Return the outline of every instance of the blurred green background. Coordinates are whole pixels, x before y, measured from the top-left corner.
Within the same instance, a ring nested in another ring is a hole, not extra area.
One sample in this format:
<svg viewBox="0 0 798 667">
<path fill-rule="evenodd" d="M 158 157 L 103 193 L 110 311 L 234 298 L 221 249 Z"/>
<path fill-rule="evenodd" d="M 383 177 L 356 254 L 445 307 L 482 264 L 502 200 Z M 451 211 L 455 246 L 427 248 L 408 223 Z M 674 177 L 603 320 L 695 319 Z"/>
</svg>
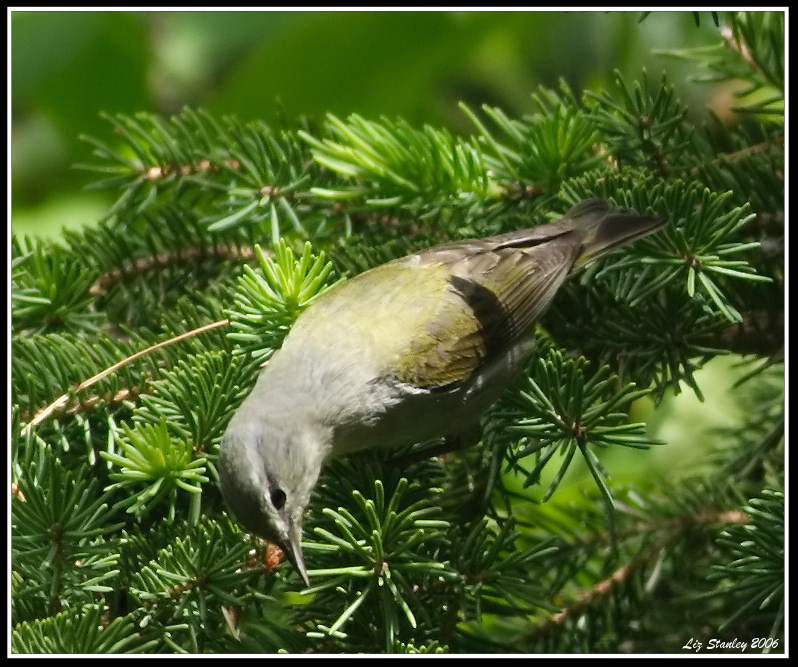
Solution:
<svg viewBox="0 0 798 667">
<path fill-rule="evenodd" d="M 540 85 L 555 87 L 562 76 L 575 92 L 609 85 L 615 68 L 634 80 L 644 68 L 655 82 L 665 70 L 682 100 L 700 113 L 723 88 L 690 83 L 693 65 L 654 52 L 717 44 L 719 35 L 709 12 L 701 12 L 698 26 L 693 12 L 652 12 L 641 21 L 642 12 L 575 12 L 377 11 L 329 12 L 307 11 L 79 12 L 21 11 L 11 13 L 11 193 L 13 230 L 40 236 L 56 238 L 62 228 L 94 224 L 107 210 L 114 194 L 85 190 L 95 176 L 73 167 L 90 159 L 91 147 L 79 138 L 83 134 L 111 140 L 110 125 L 98 114 L 146 111 L 169 115 L 188 105 L 246 120 L 262 119 L 274 125 L 291 124 L 301 115 L 319 119 L 329 111 L 341 116 L 356 112 L 368 118 L 401 115 L 413 123 L 444 126 L 458 134 L 472 129 L 457 105 L 462 100 L 474 109 L 485 103 L 500 106 L 511 116 L 532 111 L 531 93 Z M 670 399 L 652 435 L 668 441 L 670 446 L 643 452 L 607 452 L 606 466 L 623 479 L 641 466 L 653 471 L 685 469 L 706 452 L 704 435 L 714 426 L 728 425 L 734 412 L 732 382 L 738 373 L 722 358 L 701 373 L 707 403 L 700 404 L 690 390 Z M 572 481 L 588 473 L 574 465 Z"/>
<path fill-rule="evenodd" d="M 243 120 L 263 119 L 272 124 L 293 123 L 299 115 L 321 118 L 327 111 L 342 116 L 354 112 L 369 117 L 401 115 L 416 125 L 426 123 L 465 133 L 471 128 L 456 104 L 462 100 L 477 109 L 483 102 L 500 106 L 511 115 L 531 110 L 530 94 L 540 85 L 554 87 L 562 76 L 576 92 L 610 82 L 614 68 L 636 77 L 644 66 L 656 81 L 664 68 L 683 96 L 707 94 L 706 87 L 686 85 L 690 64 L 657 55 L 653 51 L 717 43 L 717 31 L 708 12 L 701 13 L 698 27 L 693 12 L 653 12 L 641 21 L 642 12 L 609 12 L 345 11 L 198 11 L 176 12 L 16 11 L 11 13 L 11 170 L 12 222 L 14 230 L 44 236 L 57 235 L 61 228 L 90 224 L 104 214 L 111 195 L 85 191 L 94 175 L 73 168 L 90 157 L 91 147 L 79 137 L 84 134 L 110 139 L 110 125 L 98 114 L 145 111 L 171 115 L 186 105 L 200 106 L 218 115 L 234 114 Z"/>
</svg>

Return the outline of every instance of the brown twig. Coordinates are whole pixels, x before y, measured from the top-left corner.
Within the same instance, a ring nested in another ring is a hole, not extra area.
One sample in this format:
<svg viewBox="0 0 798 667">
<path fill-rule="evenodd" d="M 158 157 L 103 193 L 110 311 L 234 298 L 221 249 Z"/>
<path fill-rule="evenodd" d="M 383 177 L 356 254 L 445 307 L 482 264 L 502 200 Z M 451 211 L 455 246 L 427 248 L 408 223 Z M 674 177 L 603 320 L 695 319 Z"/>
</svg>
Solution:
<svg viewBox="0 0 798 667">
<path fill-rule="evenodd" d="M 729 510 L 716 512 L 706 512 L 693 516 L 686 520 L 676 518 L 667 522 L 668 531 L 666 535 L 617 569 L 608 577 L 590 587 L 583 590 L 576 600 L 570 605 L 554 615 L 539 628 L 540 632 L 546 633 L 561 625 L 567 620 L 578 615 L 597 600 L 606 596 L 625 582 L 638 570 L 651 560 L 662 549 L 686 526 L 716 524 L 734 524 L 751 522 L 749 515 L 739 510 Z"/>
<path fill-rule="evenodd" d="M 246 246 L 239 248 L 221 247 L 212 249 L 202 248 L 192 248 L 140 258 L 130 264 L 107 272 L 101 275 L 89 289 L 89 294 L 95 296 L 105 291 L 114 284 L 122 280 L 124 276 L 132 272 L 140 273 L 154 269 L 159 269 L 177 263 L 199 258 L 215 256 L 225 259 L 248 259 L 254 257 L 254 249 Z"/>
<path fill-rule="evenodd" d="M 711 164 L 719 164 L 725 161 L 732 162 L 754 154 L 764 152 L 776 145 L 784 143 L 784 135 L 780 135 L 770 140 L 761 142 L 730 153 L 720 153 L 714 158 L 708 162 L 695 166 L 691 171 L 694 175 L 698 175 L 702 169 Z M 776 177 L 783 181 L 783 174 L 776 173 Z"/>
<path fill-rule="evenodd" d="M 133 354 L 79 384 L 72 393 L 77 393 L 89 387 L 115 372 L 120 368 L 156 350 L 173 344 L 194 336 L 229 324 L 229 319 L 223 319 L 200 327 L 149 347 Z M 65 407 L 69 399 L 70 392 L 62 395 L 45 408 L 36 413 L 32 420 L 21 429 L 21 435 L 25 436 L 30 429 L 40 424 L 56 411 Z"/>
</svg>

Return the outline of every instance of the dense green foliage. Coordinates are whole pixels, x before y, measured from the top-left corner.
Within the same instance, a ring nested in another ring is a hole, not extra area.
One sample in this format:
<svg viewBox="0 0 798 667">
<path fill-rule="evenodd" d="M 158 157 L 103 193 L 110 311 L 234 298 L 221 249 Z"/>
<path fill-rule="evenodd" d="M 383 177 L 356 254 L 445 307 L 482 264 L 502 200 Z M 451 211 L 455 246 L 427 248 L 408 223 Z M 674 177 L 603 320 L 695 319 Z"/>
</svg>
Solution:
<svg viewBox="0 0 798 667">
<path fill-rule="evenodd" d="M 465 136 L 395 118 L 338 117 L 281 128 L 188 109 L 168 119 L 150 114 L 109 115 L 113 137 L 91 138 L 96 186 L 116 193 L 116 201 L 97 227 L 50 241 L 13 233 L 11 270 L 12 652 L 36 652 L 453 652 L 682 652 L 687 641 L 749 641 L 748 653 L 784 649 L 784 14 L 769 12 L 722 16 L 717 48 L 685 54 L 706 80 L 743 80 L 734 113 L 691 121 L 676 83 L 645 73 L 602 90 L 539 89 L 528 114 L 517 118 L 494 106 L 461 107 L 473 130 Z M 592 196 L 665 218 L 668 228 L 587 268 L 567 283 L 537 332 L 539 354 L 485 418 L 482 442 L 461 452 L 430 457 L 434 442 L 399 452 L 370 451 L 335 461 L 324 470 L 305 523 L 305 551 L 312 586 L 308 589 L 274 549 L 247 534 L 228 517 L 218 492 L 215 461 L 223 428 L 301 311 L 336 281 L 409 251 L 447 240 L 492 234 L 557 218 L 573 203 Z M 645 426 L 683 386 L 702 396 L 699 370 L 713 358 L 742 358 L 750 370 L 734 389 L 742 400 L 735 419 L 700 443 L 705 455 L 688 475 L 651 475 L 642 450 L 666 447 Z M 637 479 L 621 484 L 612 478 L 612 454 L 621 448 L 641 457 Z M 564 477 L 580 464 L 590 480 L 575 494 L 561 496 Z"/>
</svg>

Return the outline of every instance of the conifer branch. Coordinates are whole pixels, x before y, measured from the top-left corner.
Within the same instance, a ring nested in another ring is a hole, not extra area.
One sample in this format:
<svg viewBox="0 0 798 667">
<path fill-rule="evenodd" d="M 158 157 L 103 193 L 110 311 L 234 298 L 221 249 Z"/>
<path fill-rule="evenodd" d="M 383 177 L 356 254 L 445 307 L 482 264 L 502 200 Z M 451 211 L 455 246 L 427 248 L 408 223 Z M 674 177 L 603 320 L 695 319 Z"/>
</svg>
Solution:
<svg viewBox="0 0 798 667">
<path fill-rule="evenodd" d="M 251 259 L 254 255 L 254 249 L 250 247 L 217 247 L 212 249 L 200 248 L 188 248 L 167 253 L 161 253 L 155 256 L 138 258 L 129 266 L 116 268 L 99 276 L 91 286 L 88 291 L 91 296 L 97 296 L 106 291 L 116 283 L 135 273 L 142 273 L 165 268 L 171 265 L 183 263 L 196 259 L 211 257 L 221 260 L 234 261 Z"/>
<path fill-rule="evenodd" d="M 152 353 L 157 350 L 206 332 L 229 324 L 229 320 L 225 319 L 214 322 L 184 333 L 153 345 L 122 360 L 80 383 L 73 391 L 63 394 L 50 404 L 35 414 L 29 423 L 22 427 L 21 433 L 24 437 L 29 430 L 39 425 L 54 413 L 64 408 L 67 404 L 70 396 L 78 393 L 90 387 L 128 364 Z"/>
</svg>

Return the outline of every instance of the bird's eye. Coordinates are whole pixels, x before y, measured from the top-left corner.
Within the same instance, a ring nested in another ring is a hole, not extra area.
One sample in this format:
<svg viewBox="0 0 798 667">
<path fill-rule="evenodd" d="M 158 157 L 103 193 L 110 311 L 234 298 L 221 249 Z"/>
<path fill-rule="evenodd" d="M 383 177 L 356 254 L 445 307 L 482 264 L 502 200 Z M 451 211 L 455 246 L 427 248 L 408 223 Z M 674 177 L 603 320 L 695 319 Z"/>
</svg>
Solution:
<svg viewBox="0 0 798 667">
<path fill-rule="evenodd" d="M 270 496 L 273 507 L 278 510 L 282 509 L 285 504 L 286 500 L 286 496 L 285 492 L 281 489 L 277 488 L 272 491 Z"/>
</svg>

